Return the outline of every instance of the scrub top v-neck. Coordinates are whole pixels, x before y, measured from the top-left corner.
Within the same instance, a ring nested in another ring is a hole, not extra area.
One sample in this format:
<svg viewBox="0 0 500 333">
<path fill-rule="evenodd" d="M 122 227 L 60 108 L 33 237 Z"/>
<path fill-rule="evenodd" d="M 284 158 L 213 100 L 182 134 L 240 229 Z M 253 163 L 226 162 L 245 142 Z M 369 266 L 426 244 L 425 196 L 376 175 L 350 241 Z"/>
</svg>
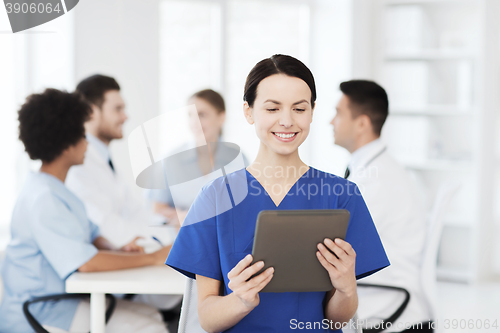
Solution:
<svg viewBox="0 0 500 333">
<path fill-rule="evenodd" d="M 254 176 L 245 169 L 240 170 L 214 180 L 203 187 L 190 209 L 168 257 L 165 263 L 191 278 L 200 275 L 224 282 L 224 295 L 232 292 L 228 287 L 227 273 L 242 259 L 251 252 L 257 215 L 263 210 L 318 209 L 347 209 L 351 214 L 346 239 L 356 251 L 356 275 L 358 279 L 371 274 L 389 265 L 388 260 L 377 232 L 365 203 L 356 185 L 340 177 L 310 167 L 297 181 L 277 206 Z M 260 304 L 237 324 L 224 332 L 280 332 L 295 331 L 293 323 L 313 323 L 313 329 L 309 332 L 326 332 L 323 325 L 323 300 L 326 292 L 305 292 L 301 293 L 260 293 Z M 231 209 L 224 209 L 217 215 L 218 207 L 224 206 L 229 191 L 229 196 L 239 189 L 231 188 L 229 184 L 246 184 L 248 191 L 243 199 Z"/>
<path fill-rule="evenodd" d="M 258 187 L 260 186 L 260 188 L 264 193 L 265 196 L 269 198 L 269 200 L 273 203 L 274 207 L 274 208 L 278 210 L 282 208 L 281 204 L 284 202 L 288 195 L 294 188 L 299 182 L 302 177 L 306 176 L 310 169 L 309 169 L 303 174 L 302 174 L 290 188 L 287 193 L 282 199 L 279 204 L 276 205 L 276 204 L 269 194 L 269 193 L 264 187 L 251 173 L 246 170 L 247 177 L 250 178 L 250 182 Z M 272 187 L 271 190 L 272 192 Z"/>
</svg>

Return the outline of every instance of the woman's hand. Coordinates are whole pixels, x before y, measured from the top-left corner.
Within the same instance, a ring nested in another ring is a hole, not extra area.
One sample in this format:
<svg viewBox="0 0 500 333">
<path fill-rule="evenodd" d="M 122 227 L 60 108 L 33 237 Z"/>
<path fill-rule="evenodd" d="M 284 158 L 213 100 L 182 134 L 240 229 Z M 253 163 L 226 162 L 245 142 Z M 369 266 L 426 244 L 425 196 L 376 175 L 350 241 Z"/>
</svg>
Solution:
<svg viewBox="0 0 500 333">
<path fill-rule="evenodd" d="M 118 250 L 122 251 L 127 252 L 144 253 L 144 248 L 136 243 L 139 239 L 142 239 L 142 237 L 137 237 L 129 243 L 125 245 Z"/>
<path fill-rule="evenodd" d="M 274 272 L 274 268 L 270 267 L 260 274 L 250 279 L 250 277 L 256 273 L 264 267 L 264 262 L 260 261 L 250 265 L 253 259 L 251 255 L 249 254 L 238 263 L 228 274 L 229 281 L 228 286 L 242 303 L 246 307 L 251 310 L 257 306 L 260 301 L 258 293 L 271 281 Z"/>
<path fill-rule="evenodd" d="M 322 265 L 328 272 L 331 281 L 336 291 L 349 295 L 356 292 L 356 286 L 355 265 L 356 253 L 349 243 L 341 239 L 337 238 L 334 243 L 331 239 L 325 238 L 324 243 L 319 243 L 317 247 L 318 251 L 316 252 L 318 259 Z"/>
<path fill-rule="evenodd" d="M 154 202 L 153 204 L 153 208 L 156 213 L 162 215 L 169 220 L 176 219 L 177 217 L 176 209 L 167 204 L 159 202 Z"/>
</svg>

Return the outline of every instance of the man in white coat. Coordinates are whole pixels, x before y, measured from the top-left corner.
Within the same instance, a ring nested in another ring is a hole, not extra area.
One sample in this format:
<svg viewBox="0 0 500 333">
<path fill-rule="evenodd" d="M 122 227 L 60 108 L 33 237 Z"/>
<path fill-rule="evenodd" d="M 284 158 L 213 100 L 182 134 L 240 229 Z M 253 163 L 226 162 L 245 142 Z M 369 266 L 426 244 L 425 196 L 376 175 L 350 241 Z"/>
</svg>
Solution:
<svg viewBox="0 0 500 333">
<path fill-rule="evenodd" d="M 161 247 L 158 243 L 166 246 L 173 242 L 172 229 L 163 227 L 152 227 L 152 225 L 158 225 L 165 221 L 165 217 L 153 213 L 152 209 L 148 209 L 145 203 L 135 195 L 132 188 L 117 174 L 109 152 L 109 145 L 112 140 L 123 138 L 123 124 L 128 118 L 125 112 L 125 104 L 120 93 L 120 87 L 114 78 L 102 75 L 93 75 L 81 81 L 76 90 L 91 104 L 92 112 L 90 120 L 85 123 L 86 135 L 88 147 L 84 164 L 70 169 L 66 182 L 67 187 L 83 201 L 90 220 L 99 226 L 103 235 L 116 246 L 120 247 L 140 237 L 146 249 L 155 245 Z M 163 309 L 169 308 L 181 301 L 179 297 L 168 298 L 164 297 L 153 298 L 143 295 L 141 300 Z"/>
<path fill-rule="evenodd" d="M 331 123 L 334 127 L 335 144 L 347 149 L 352 155 L 344 177 L 358 185 L 372 216 L 391 264 L 392 265 L 376 274 L 363 279 L 361 283 L 391 286 L 405 289 L 410 295 L 409 302 L 399 317 L 383 332 L 410 332 L 414 330 L 432 332 L 427 326 L 430 316 L 423 293 L 419 276 L 426 234 L 426 223 L 424 211 L 415 185 L 410 178 L 408 172 L 388 153 L 386 145 L 380 139 L 381 130 L 388 115 L 388 98 L 384 89 L 373 81 L 353 80 L 339 84 L 343 94 L 337 106 L 337 113 Z M 361 321 L 374 324 L 391 317 L 403 303 L 406 295 L 403 290 L 392 290 L 377 288 L 358 287 L 359 300 L 358 315 Z M 416 326 L 408 329 L 409 325 L 424 323 L 422 330 Z"/>
</svg>

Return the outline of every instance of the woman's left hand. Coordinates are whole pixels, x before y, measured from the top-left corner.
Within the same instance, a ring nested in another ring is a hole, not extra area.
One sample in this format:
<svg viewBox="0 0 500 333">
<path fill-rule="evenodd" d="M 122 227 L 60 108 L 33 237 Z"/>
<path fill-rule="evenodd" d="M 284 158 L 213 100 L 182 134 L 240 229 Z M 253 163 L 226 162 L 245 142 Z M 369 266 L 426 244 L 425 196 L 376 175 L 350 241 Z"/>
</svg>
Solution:
<svg viewBox="0 0 500 333">
<path fill-rule="evenodd" d="M 143 238 L 141 237 L 137 237 L 129 243 L 120 248 L 120 251 L 129 252 L 144 253 L 144 248 L 136 243 L 137 241 L 138 240 Z"/>
<path fill-rule="evenodd" d="M 326 238 L 323 243 L 317 244 L 318 251 L 316 252 L 318 259 L 322 265 L 328 272 L 331 281 L 336 291 L 348 294 L 351 294 L 356 291 L 355 260 L 356 253 L 350 244 L 342 239 L 336 238 L 334 243 L 331 239 Z"/>
</svg>

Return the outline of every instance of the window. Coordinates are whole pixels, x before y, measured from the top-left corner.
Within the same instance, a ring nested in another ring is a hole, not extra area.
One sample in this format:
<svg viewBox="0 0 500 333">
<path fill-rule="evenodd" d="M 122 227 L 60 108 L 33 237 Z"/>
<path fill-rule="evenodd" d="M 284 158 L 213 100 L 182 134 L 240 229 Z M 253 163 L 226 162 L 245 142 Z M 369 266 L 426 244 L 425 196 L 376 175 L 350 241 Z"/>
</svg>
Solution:
<svg viewBox="0 0 500 333">
<path fill-rule="evenodd" d="M 10 33 L 11 29 L 6 12 L 0 10 L 0 41 L 0 106 L 0 138 L 2 149 L 2 159 L 4 163 L 0 163 L 0 224 L 0 250 L 4 249 L 10 237 L 9 226 L 11 217 L 17 195 L 29 171 L 38 169 L 40 164 L 29 160 L 22 144 L 18 139 L 17 111 L 29 94 L 39 92 L 48 87 L 63 89 L 70 91 L 74 89 L 73 23 L 73 11 L 43 25 L 24 32 L 14 34 Z"/>
<path fill-rule="evenodd" d="M 161 113 L 171 111 L 186 105 L 189 96 L 200 89 L 211 88 L 222 93 L 225 99 L 227 112 L 223 139 L 238 144 L 251 161 L 255 158 L 259 145 L 252 126 L 247 124 L 242 114 L 242 104 L 243 88 L 247 74 L 258 61 L 277 53 L 287 54 L 298 58 L 311 68 L 315 76 L 319 98 L 315 113 L 315 117 L 309 137 L 301 147 L 301 155 L 305 162 L 327 171 L 343 174 L 348 157 L 346 153 L 342 154 L 343 149 L 334 146 L 332 130 L 329 123 L 334 115 L 335 105 L 340 96 L 338 85 L 341 81 L 350 78 L 350 53 L 351 47 L 350 24 L 351 6 L 349 0 L 330 1 L 310 0 L 287 1 L 281 0 L 228 0 L 198 1 L 162 0 L 160 4 L 160 79 Z M 345 157 L 333 159 L 333 155 Z"/>
</svg>

